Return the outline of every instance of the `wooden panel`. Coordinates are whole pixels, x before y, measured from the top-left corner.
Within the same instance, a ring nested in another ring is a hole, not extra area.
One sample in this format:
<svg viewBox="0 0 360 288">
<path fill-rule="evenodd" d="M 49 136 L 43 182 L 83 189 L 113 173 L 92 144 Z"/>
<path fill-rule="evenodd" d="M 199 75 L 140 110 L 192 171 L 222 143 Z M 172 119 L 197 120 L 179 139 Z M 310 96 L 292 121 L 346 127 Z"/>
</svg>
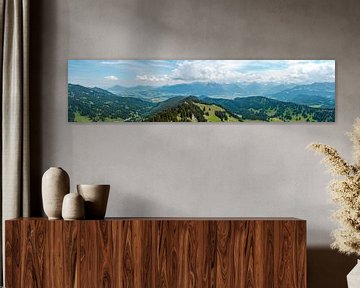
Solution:
<svg viewBox="0 0 360 288">
<path fill-rule="evenodd" d="M 120 251 L 119 256 L 119 269 L 117 272 L 121 278 L 120 287 L 135 287 L 135 269 L 137 269 L 135 253 L 133 247 L 136 246 L 136 231 L 133 231 L 135 227 L 133 222 L 129 221 L 123 221 L 121 224 L 121 228 L 120 232 L 118 236 L 118 242 L 117 247 Z"/>
<path fill-rule="evenodd" d="M 48 264 L 46 268 L 47 281 L 48 287 L 65 287 L 64 278 L 64 256 L 65 258 L 64 252 L 64 248 L 67 249 L 63 240 L 63 224 L 65 224 L 65 221 L 48 221 L 47 225 L 48 233 L 48 245 L 49 249 L 48 253 Z"/>
<path fill-rule="evenodd" d="M 153 248 L 153 223 L 150 221 L 131 221 L 126 220 L 122 221 L 112 221 L 111 226 L 113 231 L 112 234 L 113 258 L 112 262 L 114 277 L 115 287 L 155 287 L 154 283 L 155 279 L 154 273 L 155 269 L 152 264 L 153 259 L 156 257 L 151 254 L 156 251 L 154 246 Z"/>
<path fill-rule="evenodd" d="M 297 273 L 296 278 L 297 276 L 297 281 L 298 287 L 306 287 L 307 280 L 306 265 L 307 261 L 306 242 L 307 237 L 306 226 L 306 222 L 304 221 L 299 221 L 295 223 L 297 228 L 296 233 L 296 239 L 297 243 L 296 254 L 296 268 L 294 268 Z"/>
<path fill-rule="evenodd" d="M 292 221 L 279 221 L 275 223 L 275 236 L 274 240 L 275 246 L 275 261 L 274 265 L 275 273 L 275 287 L 305 287 L 306 283 L 306 238 L 305 223 L 295 223 Z"/>
<path fill-rule="evenodd" d="M 47 239 L 47 223 L 43 221 L 21 221 L 20 242 L 20 262 L 21 264 L 20 275 L 17 276 L 20 277 L 20 287 L 46 287 L 45 277 L 47 264 L 46 258 L 47 244 L 46 237 Z"/>
<path fill-rule="evenodd" d="M 157 223 L 156 224 L 155 230 L 156 236 L 156 241 L 155 239 L 156 246 L 156 250 L 155 259 L 157 259 L 155 267 L 155 283 L 156 287 L 169 287 L 170 283 L 169 283 L 167 267 L 171 267 L 171 263 L 172 261 L 171 256 L 167 255 L 168 249 L 168 237 L 170 236 L 169 229 L 169 221 L 162 221 Z M 173 240 L 177 242 L 175 238 Z M 171 242 L 170 246 L 173 244 Z M 178 247 L 174 247 L 175 249 Z M 173 279 L 176 280 L 178 279 Z"/>
<path fill-rule="evenodd" d="M 222 288 L 223 287 L 232 287 L 233 281 L 233 248 L 234 243 L 233 226 L 233 222 L 229 221 L 217 221 L 217 233 L 216 231 L 217 239 L 217 256 L 216 260 L 217 266 L 216 264 L 217 269 L 216 273 L 217 277 L 216 287 Z"/>
<path fill-rule="evenodd" d="M 87 221 L 80 224 L 80 279 L 81 287 L 97 288 L 98 278 L 98 263 L 97 259 L 98 255 L 97 239 L 96 226 L 96 221 Z"/>
<path fill-rule="evenodd" d="M 22 245 L 20 242 L 22 238 L 21 235 L 21 221 L 12 221 L 6 223 L 5 231 L 6 237 L 5 245 L 6 263 L 6 286 L 10 287 L 21 287 L 20 280 L 21 282 L 21 261 L 20 257 L 21 251 L 20 249 Z"/>
<path fill-rule="evenodd" d="M 39 219 L 21 219 L 6 221 L 6 287 L 159 287 L 180 288 L 187 287 L 223 287 L 258 288 L 285 287 L 306 288 L 306 222 L 294 219 L 151 219 L 125 219 L 78 221 L 51 221 Z"/>
<path fill-rule="evenodd" d="M 258 225 L 263 225 L 263 234 L 264 232 L 263 238 L 261 243 L 264 248 L 263 255 L 259 254 L 258 257 L 258 261 L 262 261 L 261 258 L 264 254 L 265 255 L 265 259 L 263 260 L 264 270 L 262 271 L 264 280 L 263 282 L 263 286 L 259 286 L 262 287 L 275 287 L 274 284 L 274 275 L 275 277 L 274 269 L 274 263 L 273 265 L 274 257 L 274 222 L 263 221 L 261 224 Z M 261 277 L 261 274 L 259 273 L 258 277 Z"/>
<path fill-rule="evenodd" d="M 97 233 L 97 238 L 96 249 L 98 254 L 97 263 L 98 264 L 97 269 L 97 273 L 99 277 L 97 283 L 97 287 L 111 287 L 114 279 L 114 275 L 113 264 L 114 260 L 113 256 L 112 235 L 112 228 L 111 223 L 107 223 L 106 221 L 97 221 L 96 225 Z"/>
<path fill-rule="evenodd" d="M 217 236 L 217 225 L 216 221 L 207 221 L 202 223 L 204 228 L 203 233 L 203 256 L 204 262 L 201 268 L 202 278 L 203 287 L 215 287 L 216 283 L 216 270 L 217 248 L 216 244 Z"/>
<path fill-rule="evenodd" d="M 63 235 L 62 239 L 63 243 L 63 261 L 64 285 L 61 287 L 66 287 L 70 288 L 75 287 L 80 287 L 80 259 L 78 256 L 80 249 L 79 233 L 80 229 L 80 223 L 72 221 L 64 221 L 62 231 Z M 59 220 L 57 224 L 61 223 Z"/>
</svg>

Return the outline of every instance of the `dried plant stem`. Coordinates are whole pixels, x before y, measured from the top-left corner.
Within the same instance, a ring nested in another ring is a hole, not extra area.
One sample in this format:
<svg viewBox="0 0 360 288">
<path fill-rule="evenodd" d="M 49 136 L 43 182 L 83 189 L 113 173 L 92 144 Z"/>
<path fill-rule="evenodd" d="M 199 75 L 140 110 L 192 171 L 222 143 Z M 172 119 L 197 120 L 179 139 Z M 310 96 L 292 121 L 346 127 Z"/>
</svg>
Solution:
<svg viewBox="0 0 360 288">
<path fill-rule="evenodd" d="M 331 217 L 343 226 L 332 233 L 334 241 L 330 247 L 346 254 L 356 254 L 360 256 L 360 167 L 360 117 L 355 122 L 352 133 L 349 134 L 350 138 L 353 143 L 353 153 L 355 164 L 351 165 L 341 157 L 335 148 L 321 143 L 314 143 L 307 146 L 312 149 L 317 153 L 324 155 L 324 161 L 329 167 L 332 174 L 336 177 L 331 181 L 329 186 L 331 193 L 331 197 L 334 202 L 338 204 L 338 209 Z"/>
</svg>

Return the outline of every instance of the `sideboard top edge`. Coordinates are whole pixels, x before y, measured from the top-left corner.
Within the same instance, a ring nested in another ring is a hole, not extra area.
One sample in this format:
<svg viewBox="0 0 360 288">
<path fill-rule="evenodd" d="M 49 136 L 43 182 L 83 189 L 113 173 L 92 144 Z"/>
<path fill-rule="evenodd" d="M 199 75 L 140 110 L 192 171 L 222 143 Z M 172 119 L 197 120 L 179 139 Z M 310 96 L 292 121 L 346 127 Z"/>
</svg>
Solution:
<svg viewBox="0 0 360 288">
<path fill-rule="evenodd" d="M 301 219 L 292 217 L 108 217 L 102 220 L 74 220 L 84 222 L 89 221 L 129 221 L 133 220 L 148 221 L 306 221 L 305 219 Z M 30 221 L 34 220 L 39 221 L 66 221 L 62 219 L 56 220 L 49 220 L 45 217 L 24 217 L 20 218 L 9 219 L 5 222 L 16 221 Z"/>
</svg>

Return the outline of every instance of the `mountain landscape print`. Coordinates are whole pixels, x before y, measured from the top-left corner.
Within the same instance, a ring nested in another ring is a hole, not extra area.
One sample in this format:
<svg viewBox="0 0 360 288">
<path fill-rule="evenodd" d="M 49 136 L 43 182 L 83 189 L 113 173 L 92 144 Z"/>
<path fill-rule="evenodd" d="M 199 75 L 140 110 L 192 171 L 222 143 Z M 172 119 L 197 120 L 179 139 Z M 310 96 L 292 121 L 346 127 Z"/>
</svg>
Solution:
<svg viewBox="0 0 360 288">
<path fill-rule="evenodd" d="M 335 122 L 335 60 L 68 60 L 68 122 L 238 122 Z"/>
</svg>

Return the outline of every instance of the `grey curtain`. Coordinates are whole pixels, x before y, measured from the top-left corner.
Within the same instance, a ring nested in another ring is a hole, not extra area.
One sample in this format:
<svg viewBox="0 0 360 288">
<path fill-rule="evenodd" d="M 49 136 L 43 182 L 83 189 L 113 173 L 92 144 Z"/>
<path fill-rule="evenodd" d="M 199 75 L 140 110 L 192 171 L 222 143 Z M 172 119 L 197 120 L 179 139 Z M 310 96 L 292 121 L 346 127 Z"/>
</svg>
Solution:
<svg viewBox="0 0 360 288">
<path fill-rule="evenodd" d="M 1 133 L 2 137 L 1 146 L 1 176 L 2 222 L 2 267 L 1 271 L 3 271 L 5 262 L 4 247 L 4 220 L 24 216 L 29 216 L 29 125 L 28 64 L 29 20 L 29 0 L 0 0 L 0 59 L 1 67 L 0 72 L 1 114 Z"/>
</svg>

